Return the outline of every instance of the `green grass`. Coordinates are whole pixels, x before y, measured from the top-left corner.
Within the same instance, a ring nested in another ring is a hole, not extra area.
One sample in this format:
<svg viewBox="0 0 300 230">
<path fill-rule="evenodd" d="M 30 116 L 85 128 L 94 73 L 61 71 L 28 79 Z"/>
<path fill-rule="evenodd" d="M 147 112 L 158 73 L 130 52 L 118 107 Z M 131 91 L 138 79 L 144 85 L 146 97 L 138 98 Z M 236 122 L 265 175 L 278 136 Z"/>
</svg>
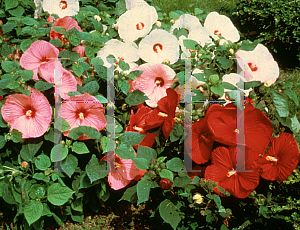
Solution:
<svg viewBox="0 0 300 230">
<path fill-rule="evenodd" d="M 162 12 L 169 13 L 170 11 L 179 10 L 186 12 L 185 11 L 190 13 L 194 13 L 194 8 L 198 8 L 202 10 L 206 13 L 216 11 L 222 14 L 229 16 L 236 5 L 234 0 L 153 0 L 153 4 L 158 7 L 162 9 Z"/>
</svg>

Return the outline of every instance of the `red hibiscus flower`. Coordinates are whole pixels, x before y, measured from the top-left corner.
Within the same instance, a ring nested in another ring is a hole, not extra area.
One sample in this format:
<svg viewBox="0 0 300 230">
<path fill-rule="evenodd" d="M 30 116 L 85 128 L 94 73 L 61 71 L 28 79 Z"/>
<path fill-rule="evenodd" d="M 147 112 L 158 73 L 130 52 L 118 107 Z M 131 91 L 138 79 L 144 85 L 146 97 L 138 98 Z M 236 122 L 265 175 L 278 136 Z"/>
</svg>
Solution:
<svg viewBox="0 0 300 230">
<path fill-rule="evenodd" d="M 138 110 L 135 115 L 132 110 L 131 112 L 131 116 L 129 122 L 129 126 L 127 126 L 125 131 L 127 132 L 130 131 L 136 131 L 143 134 L 147 134 L 146 135 L 139 145 L 140 145 L 151 148 L 154 143 L 155 139 L 155 137 L 159 134 L 155 134 L 145 133 L 147 132 L 143 129 L 146 123 L 147 116 L 152 112 L 152 109 L 148 107 L 144 106 L 143 106 L 138 109 Z M 138 149 L 138 145 L 134 146 L 132 146 L 136 149 Z"/>
<path fill-rule="evenodd" d="M 299 149 L 296 141 L 292 134 L 286 133 L 285 132 L 280 134 L 279 138 L 272 138 L 272 144 L 270 148 L 266 154 L 261 158 L 256 161 L 258 167 L 262 172 L 261 176 L 266 179 L 269 180 L 281 182 L 285 180 L 290 176 L 293 171 L 297 166 L 300 158 L 299 153 Z"/>
<path fill-rule="evenodd" d="M 169 88 L 165 91 L 167 92 L 167 96 L 159 100 L 157 104 L 158 106 L 148 115 L 144 129 L 147 130 L 152 129 L 158 127 L 162 125 L 162 130 L 165 138 L 168 139 L 173 126 L 176 122 L 174 118 L 175 118 L 175 111 L 178 104 L 180 100 L 180 94 L 177 94 L 175 90 L 170 88 Z"/>
<path fill-rule="evenodd" d="M 207 162 L 210 158 L 214 141 L 212 137 L 212 135 L 208 127 L 207 123 L 207 119 L 210 114 L 216 111 L 220 111 L 224 108 L 218 104 L 212 104 L 208 109 L 206 113 L 204 118 L 192 124 L 192 140 L 191 138 L 192 145 L 191 143 L 187 143 L 187 151 L 189 155 L 195 163 L 199 164 L 203 164 Z"/>
<path fill-rule="evenodd" d="M 263 153 L 270 142 L 271 134 L 272 136 L 273 129 L 272 125 L 269 119 L 258 109 L 254 108 L 251 104 L 247 103 L 245 106 L 244 115 L 244 125 L 245 145 L 249 148 L 256 152 Z M 242 116 L 237 117 L 237 113 L 235 108 L 230 105 L 227 109 L 225 108 L 221 110 L 213 112 L 208 118 L 207 122 L 210 130 L 213 135 L 214 140 L 229 146 L 236 146 L 237 138 L 237 134 L 241 131 L 237 129 L 237 123 L 241 128 L 242 124 Z"/>
<path fill-rule="evenodd" d="M 236 154 L 236 147 L 233 147 L 228 149 L 224 147 L 218 147 L 213 151 L 212 156 L 212 164 L 206 168 L 205 175 L 205 179 L 210 180 L 214 182 L 218 182 L 218 186 L 222 187 L 223 189 L 228 191 L 236 197 L 241 198 L 246 198 L 250 194 L 252 190 L 256 188 L 259 183 L 259 172 L 253 168 L 251 172 L 242 172 L 236 171 L 236 158 L 238 154 L 243 154 L 238 150 Z M 214 190 L 217 194 L 222 195 L 218 189 L 214 187 Z M 246 160 L 246 170 L 253 167 L 249 166 Z M 246 153 L 247 156 L 247 150 Z"/>
</svg>

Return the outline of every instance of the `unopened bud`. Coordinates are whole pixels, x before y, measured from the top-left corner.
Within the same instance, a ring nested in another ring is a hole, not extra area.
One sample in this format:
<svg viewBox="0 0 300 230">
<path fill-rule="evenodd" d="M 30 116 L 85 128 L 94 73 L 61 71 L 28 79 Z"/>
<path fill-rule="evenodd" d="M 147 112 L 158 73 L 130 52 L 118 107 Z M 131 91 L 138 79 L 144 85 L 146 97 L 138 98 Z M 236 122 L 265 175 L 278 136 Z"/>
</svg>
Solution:
<svg viewBox="0 0 300 230">
<path fill-rule="evenodd" d="M 160 21 L 156 21 L 155 25 L 158 27 L 161 27 L 161 22 Z"/>
<path fill-rule="evenodd" d="M 170 60 L 168 59 L 166 59 L 161 63 L 169 65 L 170 64 Z"/>
<path fill-rule="evenodd" d="M 172 183 L 169 179 L 165 178 L 164 178 L 163 179 L 162 178 L 160 182 L 160 186 L 163 190 L 167 190 L 171 189 L 172 185 Z"/>
<path fill-rule="evenodd" d="M 173 25 L 175 23 L 174 19 L 171 19 L 170 21 Z"/>
<path fill-rule="evenodd" d="M 99 22 L 101 21 L 101 17 L 97 15 L 95 15 L 94 18 L 96 20 Z"/>
<path fill-rule="evenodd" d="M 229 52 L 232 54 L 234 54 L 234 50 L 232 49 L 233 48 L 229 49 Z"/>
<path fill-rule="evenodd" d="M 27 168 L 25 167 L 29 164 L 28 163 L 24 161 L 23 163 L 22 161 L 22 167 L 25 168 Z"/>
<path fill-rule="evenodd" d="M 269 87 L 273 84 L 271 80 L 267 80 L 269 81 L 264 82 L 264 86 L 267 87 Z"/>
<path fill-rule="evenodd" d="M 113 24 L 112 27 L 116 30 L 118 30 L 118 25 L 117 24 Z"/>
</svg>

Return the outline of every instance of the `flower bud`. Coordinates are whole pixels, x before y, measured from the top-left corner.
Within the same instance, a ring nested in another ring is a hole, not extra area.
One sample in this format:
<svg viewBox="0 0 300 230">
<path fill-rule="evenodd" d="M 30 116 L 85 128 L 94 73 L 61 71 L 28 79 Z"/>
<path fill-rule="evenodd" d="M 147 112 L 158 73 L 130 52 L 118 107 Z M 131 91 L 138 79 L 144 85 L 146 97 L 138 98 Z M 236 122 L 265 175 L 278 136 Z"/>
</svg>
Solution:
<svg viewBox="0 0 300 230">
<path fill-rule="evenodd" d="M 171 189 L 172 185 L 172 183 L 169 179 L 165 178 L 163 178 L 162 180 L 161 178 L 160 185 L 161 189 L 166 190 L 167 190 Z"/>
<path fill-rule="evenodd" d="M 101 21 L 101 17 L 99 15 L 95 15 L 94 18 L 96 20 L 99 22 Z"/>
<path fill-rule="evenodd" d="M 267 80 L 269 81 L 264 82 L 264 86 L 267 87 L 269 87 L 273 84 L 271 80 Z"/>
<path fill-rule="evenodd" d="M 170 21 L 173 25 L 175 23 L 174 19 L 171 19 Z"/>
<path fill-rule="evenodd" d="M 116 24 L 112 24 L 112 27 L 116 30 L 118 30 L 118 25 Z"/>
<path fill-rule="evenodd" d="M 52 23 L 54 21 L 54 17 L 53 17 L 49 15 L 48 19 L 47 20 L 48 23 Z"/>
<path fill-rule="evenodd" d="M 161 27 L 161 22 L 160 21 L 156 21 L 155 25 L 158 27 Z"/>
<path fill-rule="evenodd" d="M 22 161 L 22 167 L 25 168 L 27 167 L 28 163 L 24 161 L 23 163 Z"/>
<path fill-rule="evenodd" d="M 169 59 L 165 59 L 162 63 L 168 65 L 170 64 L 170 60 Z"/>
<path fill-rule="evenodd" d="M 234 54 L 234 50 L 232 49 L 233 48 L 229 49 L 229 52 L 233 55 Z"/>
</svg>

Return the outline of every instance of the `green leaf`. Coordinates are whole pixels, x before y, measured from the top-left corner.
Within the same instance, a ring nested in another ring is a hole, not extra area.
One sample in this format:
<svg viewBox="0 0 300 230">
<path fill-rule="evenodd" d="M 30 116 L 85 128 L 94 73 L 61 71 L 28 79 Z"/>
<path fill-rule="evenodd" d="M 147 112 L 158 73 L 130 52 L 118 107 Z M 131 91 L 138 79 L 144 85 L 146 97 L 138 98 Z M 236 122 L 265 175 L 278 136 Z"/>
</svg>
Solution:
<svg viewBox="0 0 300 230">
<path fill-rule="evenodd" d="M 12 72 L 16 70 L 19 66 L 19 64 L 17 62 L 13 61 L 2 61 L 1 65 L 4 71 L 8 72 Z"/>
<path fill-rule="evenodd" d="M 62 43 L 60 39 L 51 39 L 49 42 L 56 47 L 58 47 L 62 45 Z"/>
<path fill-rule="evenodd" d="M 118 81 L 118 85 L 124 94 L 127 94 L 130 88 L 130 86 L 128 82 L 127 81 L 119 80 Z"/>
<path fill-rule="evenodd" d="M 126 99 L 125 97 L 125 102 L 130 105 L 134 106 L 144 102 L 145 101 L 150 99 L 146 96 L 145 95 L 142 91 L 138 90 L 134 90 L 134 91 L 129 93 L 127 97 Z"/>
<path fill-rule="evenodd" d="M 5 0 L 5 9 L 6 11 L 10 9 L 12 9 L 18 6 L 18 0 Z"/>
<path fill-rule="evenodd" d="M 164 161 L 167 157 L 166 156 L 162 156 L 157 159 L 157 163 L 163 163 Z"/>
<path fill-rule="evenodd" d="M 260 85 L 262 83 L 259 81 L 253 81 L 249 82 L 244 82 L 244 86 L 245 90 L 247 90 L 251 88 L 253 88 Z M 237 84 L 239 84 L 238 82 Z"/>
<path fill-rule="evenodd" d="M 62 165 L 63 166 L 61 166 L 64 172 L 71 178 L 71 177 L 75 171 L 78 164 L 78 158 L 73 155 L 69 154 L 66 159 L 63 160 Z"/>
<path fill-rule="evenodd" d="M 37 169 L 42 170 L 46 170 L 51 166 L 51 162 L 49 157 L 45 155 L 41 155 L 37 156 L 37 157 L 35 161 L 35 164 L 37 168 Z"/>
<path fill-rule="evenodd" d="M 165 199 L 164 201 L 160 203 L 159 207 L 159 211 L 160 215 L 164 221 L 165 221 L 171 225 L 174 230 L 176 229 L 181 220 L 181 219 L 176 209 L 176 207 L 169 199 Z"/>
<path fill-rule="evenodd" d="M 53 30 L 58 33 L 62 34 L 66 32 L 66 29 L 63 27 L 53 27 Z"/>
<path fill-rule="evenodd" d="M 38 39 L 27 39 L 23 41 L 22 40 L 20 47 L 23 52 L 25 52 L 30 46 L 33 42 L 37 40 Z"/>
<path fill-rule="evenodd" d="M 43 181 L 47 183 L 50 181 L 50 176 L 45 176 L 45 174 L 43 173 L 35 173 L 33 176 L 33 178 L 39 180 Z"/>
<path fill-rule="evenodd" d="M 127 188 L 125 192 L 124 191 L 123 195 L 119 201 L 124 200 L 129 201 L 127 202 L 135 203 L 137 200 L 137 185 L 135 185 L 135 186 Z"/>
<path fill-rule="evenodd" d="M 83 90 L 91 95 L 98 92 L 99 88 L 100 88 L 98 83 L 96 81 L 92 81 L 90 82 L 83 87 Z"/>
<path fill-rule="evenodd" d="M 72 146 L 72 151 L 78 154 L 85 154 L 90 152 L 88 148 L 87 147 L 84 142 L 74 142 Z"/>
<path fill-rule="evenodd" d="M 221 96 L 224 94 L 224 88 L 220 83 L 219 85 L 215 85 L 211 86 L 211 91 L 215 94 Z"/>
<path fill-rule="evenodd" d="M 47 198 L 50 203 L 57 206 L 63 205 L 71 198 L 74 191 L 69 188 L 70 187 L 64 186 L 63 186 L 59 183 L 54 183 L 48 188 L 47 193 Z"/>
<path fill-rule="evenodd" d="M 120 0 L 116 3 L 115 14 L 117 15 L 121 15 L 126 12 L 126 5 L 125 0 Z"/>
<path fill-rule="evenodd" d="M 105 161 L 101 161 L 97 158 L 95 154 L 93 154 L 92 157 L 89 162 L 86 166 L 86 172 L 91 182 L 92 183 L 97 180 L 98 180 L 107 176 L 109 172 L 109 167 L 107 167 L 107 163 Z"/>
<path fill-rule="evenodd" d="M 203 14 L 203 10 L 199 9 L 200 8 L 195 8 L 194 11 L 195 11 L 195 15 Z"/>
<path fill-rule="evenodd" d="M 40 81 L 39 81 L 35 83 L 34 88 L 39 91 L 42 91 L 47 90 L 53 87 L 54 85 L 54 84 L 46 82 Z"/>
<path fill-rule="evenodd" d="M 135 164 L 135 165 L 138 169 L 145 170 L 149 168 L 149 161 L 147 159 L 143 158 L 134 158 L 133 160 Z"/>
<path fill-rule="evenodd" d="M 58 144 L 54 146 L 51 151 L 50 157 L 52 162 L 56 162 L 61 161 L 67 157 L 68 153 L 68 151 L 69 151 L 67 146 L 63 146 L 62 144 Z"/>
<path fill-rule="evenodd" d="M 224 89 L 235 90 L 238 88 L 230 83 L 226 82 L 222 82 L 222 84 L 220 85 L 222 85 Z"/>
<path fill-rule="evenodd" d="M 0 138 L 0 149 L 1 149 L 5 146 L 6 142 L 5 137 L 1 135 Z"/>
<path fill-rule="evenodd" d="M 80 77 L 84 71 L 84 70 L 83 66 L 82 66 L 78 64 L 73 63 L 72 68 L 72 69 L 77 76 Z"/>
<path fill-rule="evenodd" d="M 225 57 L 216 57 L 216 60 L 220 63 L 221 67 L 221 68 L 226 69 L 230 68 L 233 64 L 234 62 L 232 60 Z"/>
<path fill-rule="evenodd" d="M 124 71 L 126 71 L 130 69 L 130 68 L 129 64 L 123 61 L 124 60 L 119 60 L 119 67 Z"/>
<path fill-rule="evenodd" d="M 34 156 L 38 151 L 42 145 L 43 143 L 43 141 L 36 143 L 32 142 L 28 142 L 28 143 L 22 145 L 22 148 L 20 152 L 22 158 L 26 161 L 32 161 L 32 160 Z"/>
<path fill-rule="evenodd" d="M 205 101 L 206 99 L 206 98 L 203 93 L 204 92 L 202 92 L 199 90 L 195 90 L 197 89 L 191 91 L 197 95 L 193 96 L 192 95 L 192 100 L 193 102 L 198 101 Z"/>
<path fill-rule="evenodd" d="M 299 103 L 297 95 L 290 89 L 286 89 L 285 91 L 284 89 L 284 92 L 290 99 L 294 101 L 297 106 L 299 106 Z"/>
<path fill-rule="evenodd" d="M 187 185 L 192 182 L 192 180 L 189 176 L 186 176 L 182 177 L 176 177 L 174 180 L 174 186 L 179 187 L 186 188 Z"/>
<path fill-rule="evenodd" d="M 183 42 L 184 46 L 188 49 L 193 50 L 197 50 L 198 43 L 196 41 L 188 39 L 184 39 Z"/>
<path fill-rule="evenodd" d="M 23 7 L 21 6 L 19 6 L 15 9 L 9 10 L 9 13 L 14 16 L 17 17 L 21 17 L 25 11 Z"/>
<path fill-rule="evenodd" d="M 1 185 L 1 189 L 2 197 L 6 203 L 11 204 L 17 204 L 17 203 L 13 195 L 12 189 L 10 184 L 4 183 L 5 184 L 0 184 Z"/>
<path fill-rule="evenodd" d="M 184 132 L 184 128 L 181 124 L 175 123 L 171 131 L 170 136 L 170 141 L 173 142 L 177 141 L 178 140 L 183 136 Z"/>
<path fill-rule="evenodd" d="M 173 182 L 173 177 L 174 177 L 173 173 L 169 170 L 167 169 L 163 169 L 160 173 L 160 177 L 162 178 L 166 178 Z"/>
<path fill-rule="evenodd" d="M 15 129 L 14 128 L 11 132 L 11 138 L 14 143 L 19 143 L 22 139 L 22 133 Z"/>
<path fill-rule="evenodd" d="M 101 137 L 101 133 L 98 132 L 94 127 L 84 126 L 80 126 L 76 128 L 74 128 L 72 129 L 69 134 L 69 137 L 75 140 L 76 140 L 84 134 L 91 138 L 92 139 L 100 139 Z"/>
<path fill-rule="evenodd" d="M 268 207 L 264 206 L 260 206 L 259 209 L 259 214 L 262 214 L 268 211 Z"/>
<path fill-rule="evenodd" d="M 294 134 L 298 133 L 300 130 L 300 124 L 295 114 L 294 117 L 291 118 L 291 128 Z"/>
<path fill-rule="evenodd" d="M 97 57 L 98 58 L 92 58 L 91 63 L 92 64 L 94 65 L 92 66 L 99 65 L 103 65 L 104 64 L 103 60 Z"/>
<path fill-rule="evenodd" d="M 21 77 L 26 81 L 27 81 L 31 80 L 34 74 L 33 70 L 23 70 L 21 73 Z"/>
<path fill-rule="evenodd" d="M 3 34 L 6 34 L 10 32 L 16 27 L 17 27 L 17 24 L 11 23 L 7 23 L 3 25 L 2 28 Z"/>
<path fill-rule="evenodd" d="M 22 20 L 22 22 L 26 25 L 30 25 L 28 26 L 33 25 L 39 25 L 38 21 L 33 18 L 29 17 L 24 17 Z"/>
<path fill-rule="evenodd" d="M 166 165 L 168 169 L 175 172 L 176 171 L 180 171 L 184 166 L 183 162 L 180 158 L 176 157 L 174 158 L 170 159 L 172 160 L 167 161 Z"/>
<path fill-rule="evenodd" d="M 28 192 L 29 196 L 33 199 L 42 199 L 45 195 L 46 191 L 45 191 L 44 187 L 38 184 L 33 184 L 30 188 Z"/>
<path fill-rule="evenodd" d="M 135 156 L 135 152 L 133 148 L 122 143 L 119 147 L 115 149 L 115 152 L 120 158 L 125 159 L 133 159 L 137 158 Z"/>
<path fill-rule="evenodd" d="M 139 204 L 149 200 L 149 196 L 152 183 L 152 181 L 145 179 L 141 179 L 143 180 L 138 181 L 137 186 L 137 193 L 138 201 L 137 205 L 139 205 Z"/>
<path fill-rule="evenodd" d="M 282 117 L 288 117 L 289 113 L 288 101 L 287 100 L 283 95 L 273 92 L 272 94 L 272 98 L 277 111 L 281 118 Z"/>
<path fill-rule="evenodd" d="M 197 73 L 192 75 L 198 80 L 201 81 L 206 82 L 206 78 L 205 74 L 201 73 Z"/>
<path fill-rule="evenodd" d="M 180 13 L 175 11 L 171 11 L 170 13 L 169 11 L 169 17 L 173 19 L 180 17 L 182 15 Z"/>
<path fill-rule="evenodd" d="M 62 132 L 64 132 L 70 130 L 71 127 L 70 126 L 68 122 L 63 118 L 56 118 L 55 121 L 54 128 Z"/>
<path fill-rule="evenodd" d="M 137 158 L 143 158 L 148 160 L 149 163 L 151 159 L 156 158 L 157 158 L 157 154 L 155 150 L 151 148 L 142 146 L 140 145 L 137 151 Z"/>
<path fill-rule="evenodd" d="M 30 204 L 25 204 L 24 210 L 24 214 L 25 218 L 27 221 L 29 225 L 29 226 L 36 221 L 42 216 L 43 210 L 43 204 L 39 201 L 34 200 L 30 200 L 29 203 Z"/>
<path fill-rule="evenodd" d="M 147 135 L 136 132 L 126 132 L 122 134 L 119 138 L 119 139 L 123 145 L 124 144 L 125 144 L 129 146 L 132 146 L 140 144 L 140 143 L 144 138 Z"/>
<path fill-rule="evenodd" d="M 259 43 L 265 39 L 258 39 L 260 40 L 256 40 L 253 42 L 249 40 L 244 40 L 243 39 L 242 44 L 240 49 L 242 50 L 249 51 L 253 51 L 257 45 Z"/>
</svg>

